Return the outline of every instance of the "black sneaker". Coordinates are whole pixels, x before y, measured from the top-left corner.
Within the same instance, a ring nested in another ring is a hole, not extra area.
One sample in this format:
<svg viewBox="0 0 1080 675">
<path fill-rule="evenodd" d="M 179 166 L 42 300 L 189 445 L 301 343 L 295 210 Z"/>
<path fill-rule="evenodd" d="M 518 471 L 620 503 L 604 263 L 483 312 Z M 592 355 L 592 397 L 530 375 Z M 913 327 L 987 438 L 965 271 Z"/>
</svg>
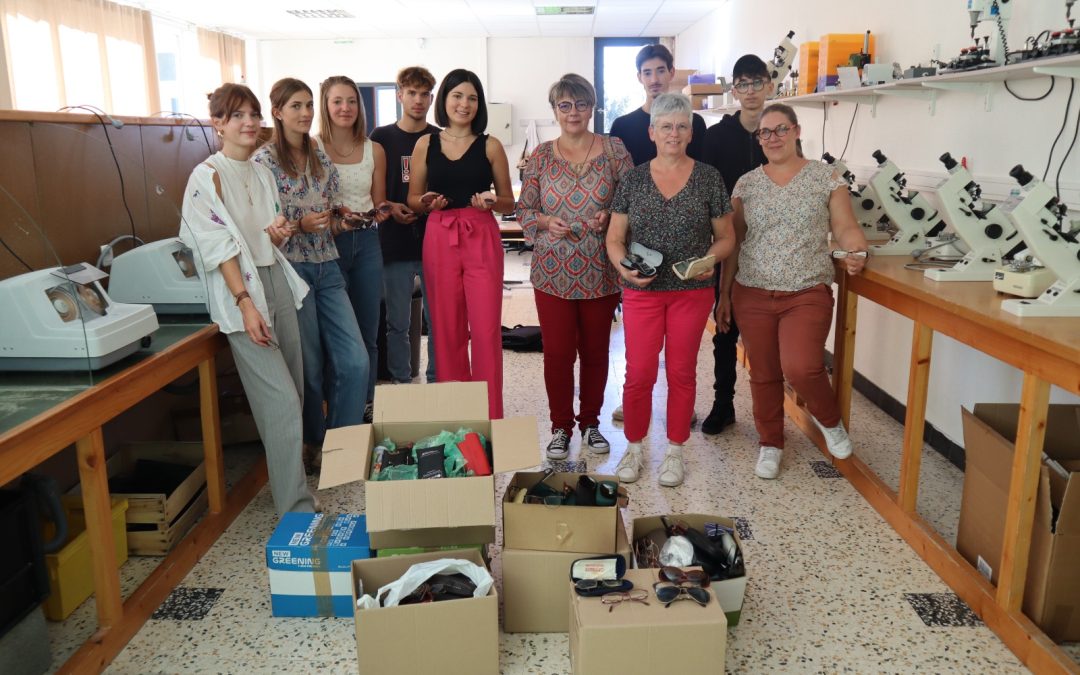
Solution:
<svg viewBox="0 0 1080 675">
<path fill-rule="evenodd" d="M 606 438 L 601 434 L 596 426 L 590 426 L 582 430 L 582 441 L 590 450 L 593 454 L 607 454 L 610 450 L 610 445 Z"/>
<path fill-rule="evenodd" d="M 701 425 L 701 430 L 704 434 L 711 435 L 719 434 L 727 427 L 735 424 L 735 414 L 733 403 L 729 401 L 727 402 L 715 401 L 709 414 Z"/>
<path fill-rule="evenodd" d="M 555 460 L 562 460 L 568 458 L 569 450 L 570 436 L 567 430 L 561 429 L 555 429 L 552 435 L 552 438 L 547 447 L 547 458 Z"/>
<path fill-rule="evenodd" d="M 365 407 L 363 418 L 364 423 L 372 423 L 373 419 L 373 403 L 368 402 Z"/>
</svg>

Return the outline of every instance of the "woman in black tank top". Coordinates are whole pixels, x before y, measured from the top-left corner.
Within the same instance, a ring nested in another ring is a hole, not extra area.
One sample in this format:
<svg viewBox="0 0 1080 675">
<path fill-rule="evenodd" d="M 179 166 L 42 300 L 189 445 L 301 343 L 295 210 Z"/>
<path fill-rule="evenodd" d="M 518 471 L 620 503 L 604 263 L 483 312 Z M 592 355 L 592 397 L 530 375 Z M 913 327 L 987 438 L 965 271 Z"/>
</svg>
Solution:
<svg viewBox="0 0 1080 675">
<path fill-rule="evenodd" d="M 487 381 L 489 412 L 491 419 L 502 418 L 502 373 L 501 322 L 503 254 L 498 224 L 492 212 L 511 213 L 515 208 L 507 159 L 502 143 L 485 134 L 487 114 L 483 88 L 477 76 L 466 69 L 452 70 L 440 85 L 435 104 L 436 121 L 444 130 L 419 138 L 413 151 L 408 200 L 410 209 L 429 214 L 423 249 L 423 266 L 430 307 L 438 381 Z"/>
</svg>

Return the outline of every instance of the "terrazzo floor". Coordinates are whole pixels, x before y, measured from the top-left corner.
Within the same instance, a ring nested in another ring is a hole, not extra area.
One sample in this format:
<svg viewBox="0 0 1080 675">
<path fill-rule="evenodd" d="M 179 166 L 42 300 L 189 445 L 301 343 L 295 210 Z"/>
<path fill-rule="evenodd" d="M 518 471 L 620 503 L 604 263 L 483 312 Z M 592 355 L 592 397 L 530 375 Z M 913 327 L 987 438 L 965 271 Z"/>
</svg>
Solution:
<svg viewBox="0 0 1080 675">
<path fill-rule="evenodd" d="M 660 513 L 701 512 L 738 517 L 749 577 L 741 623 L 729 629 L 726 668 L 728 673 L 1013 673 L 1027 670 L 871 508 L 790 421 L 780 479 L 764 482 L 752 474 L 757 452 L 746 373 L 740 372 L 736 402 L 737 424 L 718 436 L 706 437 L 695 428 L 685 450 L 688 478 L 679 489 L 660 488 L 655 481 L 665 444 L 663 403 L 666 391 L 661 370 L 649 438 L 650 464 L 630 490 L 631 500 L 624 519 Z M 113 674 L 357 672 L 353 619 L 291 619 L 271 617 L 263 548 L 276 523 L 268 489 L 264 488 L 108 669 Z M 856 393 L 853 400 L 852 435 L 858 453 L 888 484 L 897 485 L 902 427 Z M 931 449 L 925 449 L 919 512 L 949 540 L 955 540 L 963 474 Z M 541 355 L 504 352 L 506 416 L 537 415 L 542 445 L 549 439 Z M 565 634 L 500 634 L 502 673 L 570 673 L 568 640 Z M 624 373 L 622 323 L 613 327 L 610 375 L 600 428 L 613 445 L 609 456 L 583 454 L 575 437 L 569 462 L 592 471 L 612 473 L 627 444 L 609 414 L 619 403 Z M 504 293 L 504 324 L 537 324 L 528 274 L 528 256 L 511 253 L 506 257 L 506 278 L 527 283 L 509 285 Z M 51 626 L 55 668 L 85 637 L 94 615 L 91 600 L 68 622 Z M 363 511 L 363 487 L 353 485 L 320 493 L 327 513 Z M 704 338 L 699 354 L 697 411 L 704 417 L 712 400 L 712 344 Z M 258 447 L 227 447 L 230 476 L 243 475 Z M 125 590 L 135 587 L 157 561 L 135 558 L 124 569 Z M 492 547 L 494 577 L 502 578 L 498 545 Z M 496 481 L 499 497 L 508 479 L 503 475 Z M 1070 645 L 1070 653 L 1080 661 L 1080 645 Z"/>
</svg>

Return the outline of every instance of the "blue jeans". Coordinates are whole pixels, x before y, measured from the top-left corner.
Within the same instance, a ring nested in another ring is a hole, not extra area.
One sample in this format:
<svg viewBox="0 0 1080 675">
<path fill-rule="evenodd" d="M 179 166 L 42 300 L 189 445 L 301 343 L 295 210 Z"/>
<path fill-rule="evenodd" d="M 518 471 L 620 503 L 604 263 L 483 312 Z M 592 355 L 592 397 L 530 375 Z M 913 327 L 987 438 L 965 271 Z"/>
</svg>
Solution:
<svg viewBox="0 0 1080 675">
<path fill-rule="evenodd" d="M 369 379 L 370 365 L 367 354 L 361 347 L 361 339 L 354 313 L 345 289 L 345 281 L 336 262 L 331 261 L 320 263 L 292 263 L 294 268 L 310 289 L 298 313 L 304 376 L 303 422 L 304 442 L 322 445 L 326 429 L 363 424 L 365 402 L 364 387 Z M 323 412 L 324 391 L 328 409 L 325 418 Z"/>
<path fill-rule="evenodd" d="M 386 263 L 383 269 L 384 299 L 385 299 L 387 332 L 386 341 L 388 369 L 395 383 L 410 382 L 412 373 L 410 333 L 412 300 L 414 289 L 414 278 L 419 275 L 423 297 L 423 312 L 429 328 L 427 356 L 426 382 L 431 383 L 436 381 L 435 372 L 434 342 L 432 331 L 421 260 Z"/>
<path fill-rule="evenodd" d="M 339 254 L 337 262 L 344 277 L 347 292 L 368 357 L 368 362 L 373 365 L 369 370 L 365 403 L 372 401 L 377 372 L 375 366 L 378 362 L 377 337 L 382 289 L 383 262 L 379 237 L 376 228 L 343 232 L 336 237 L 335 241 Z"/>
</svg>

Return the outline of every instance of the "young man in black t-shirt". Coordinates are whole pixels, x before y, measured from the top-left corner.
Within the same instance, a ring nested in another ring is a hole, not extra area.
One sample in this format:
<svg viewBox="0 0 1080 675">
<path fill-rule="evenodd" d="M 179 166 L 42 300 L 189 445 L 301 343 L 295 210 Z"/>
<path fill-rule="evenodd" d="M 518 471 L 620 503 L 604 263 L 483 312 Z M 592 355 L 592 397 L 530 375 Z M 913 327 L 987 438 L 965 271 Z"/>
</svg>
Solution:
<svg viewBox="0 0 1080 675">
<path fill-rule="evenodd" d="M 639 108 L 614 120 L 611 127 L 610 135 L 621 139 L 629 152 L 635 165 L 639 165 L 656 157 L 656 144 L 649 138 L 650 112 L 652 101 L 661 94 L 667 92 L 674 75 L 673 56 L 665 46 L 656 44 L 643 47 L 636 55 L 637 77 L 644 89 L 646 96 L 645 103 Z M 706 129 L 704 119 L 695 112 L 692 117 L 692 137 L 686 153 L 695 160 L 702 160 L 702 150 Z"/>
<path fill-rule="evenodd" d="M 379 233 L 384 264 L 383 277 L 387 332 L 387 366 L 394 383 L 411 382 L 411 356 L 410 333 L 412 300 L 415 278 L 419 277 L 423 288 L 422 254 L 426 216 L 413 212 L 405 205 L 408 192 L 413 148 L 418 138 L 440 130 L 427 122 L 427 113 L 431 105 L 435 79 L 426 68 L 413 66 L 402 69 L 397 76 L 397 98 L 403 109 L 402 117 L 396 123 L 376 128 L 370 138 L 383 147 L 386 157 L 386 182 L 387 198 L 392 208 L 392 218 L 380 226 Z M 435 382 L 435 358 L 426 291 L 423 304 L 425 318 L 429 327 L 426 378 L 427 383 Z"/>
<path fill-rule="evenodd" d="M 701 159 L 719 170 L 729 195 L 740 177 L 767 162 L 759 143 L 752 135 L 757 128 L 764 109 L 773 92 L 773 84 L 768 67 L 762 59 L 753 54 L 740 57 L 733 67 L 733 95 L 742 108 L 733 115 L 725 115 L 720 122 L 708 129 L 704 139 L 704 155 Z M 722 304 L 719 286 L 721 276 L 719 268 L 715 277 L 717 281 L 717 331 L 713 338 L 715 400 L 712 409 L 702 424 L 702 433 L 717 434 L 736 422 L 733 402 L 736 380 L 736 346 L 739 336 L 739 330 L 730 308 L 730 298 L 725 296 Z"/>
</svg>

